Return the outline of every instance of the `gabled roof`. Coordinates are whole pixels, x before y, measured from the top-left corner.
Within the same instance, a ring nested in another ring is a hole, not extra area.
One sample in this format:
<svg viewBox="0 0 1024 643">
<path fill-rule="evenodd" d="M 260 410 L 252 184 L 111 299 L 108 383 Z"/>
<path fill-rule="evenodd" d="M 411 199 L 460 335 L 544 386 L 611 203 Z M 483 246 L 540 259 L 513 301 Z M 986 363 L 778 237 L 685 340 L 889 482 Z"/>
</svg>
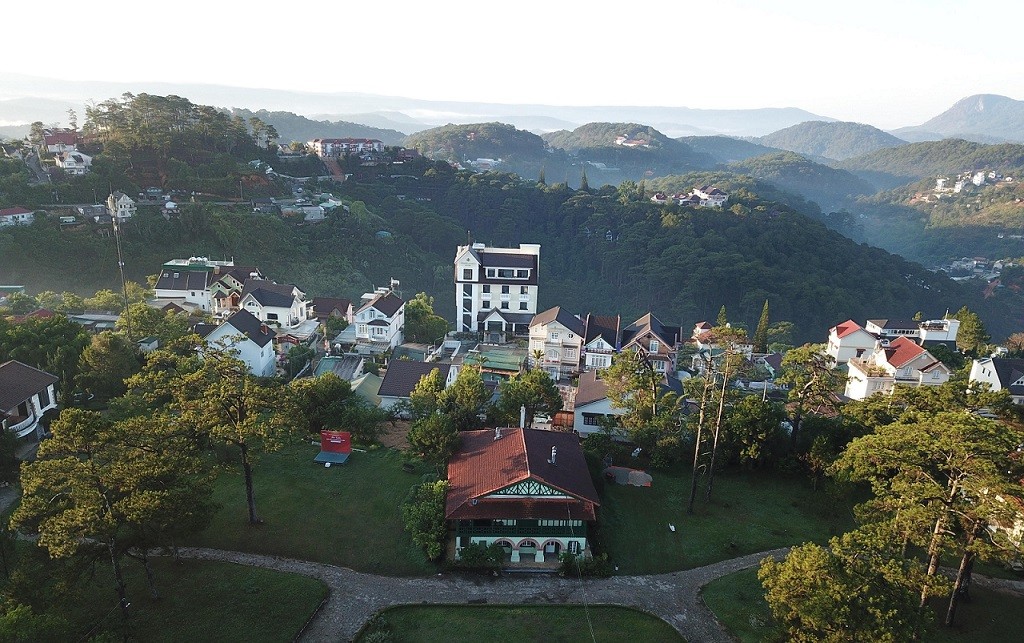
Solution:
<svg viewBox="0 0 1024 643">
<path fill-rule="evenodd" d="M 1015 385 L 1024 375 L 1024 359 L 1018 358 L 992 358 L 991 363 L 998 377 L 1001 387 L 1010 391 L 1011 395 L 1019 396 L 1024 394 L 1024 384 L 1019 384 Z"/>
<path fill-rule="evenodd" d="M 14 207 L 12 208 L 0 209 L 0 216 L 16 215 L 23 214 L 32 214 L 34 211 L 19 207 Z"/>
<path fill-rule="evenodd" d="M 384 314 L 389 318 L 393 317 L 406 302 L 392 292 L 388 292 L 377 296 L 359 308 L 359 312 L 372 307 Z"/>
<path fill-rule="evenodd" d="M 20 404 L 58 381 L 58 377 L 15 360 L 11 360 L 0 364 L 0 412 L 8 412 L 14 410 Z"/>
<path fill-rule="evenodd" d="M 402 398 L 408 397 L 423 376 L 430 374 L 433 370 L 437 369 L 443 382 L 447 379 L 451 365 L 431 362 L 420 362 L 408 360 L 391 360 L 378 392 L 380 396 L 398 397 Z"/>
<path fill-rule="evenodd" d="M 891 342 L 885 350 L 887 360 L 889 364 L 896 368 L 901 368 L 927 351 L 907 337 L 900 337 Z"/>
<path fill-rule="evenodd" d="M 353 306 L 351 299 L 328 297 L 313 297 L 312 302 L 314 311 L 318 318 L 325 318 L 331 315 L 332 312 L 337 311 L 343 315 L 347 314 L 349 308 Z"/>
<path fill-rule="evenodd" d="M 619 336 L 620 325 L 621 321 L 620 316 L 601 316 L 588 313 L 585 325 L 584 343 L 588 344 L 599 336 L 610 346 L 616 347 Z"/>
<path fill-rule="evenodd" d="M 564 518 L 570 515 L 573 519 L 594 520 L 594 508 L 600 504 L 578 439 L 574 434 L 541 430 L 513 428 L 501 430 L 501 438 L 495 439 L 496 432 L 491 430 L 461 432 L 461 447 L 449 461 L 448 470 L 449 489 L 446 501 L 446 519 L 466 519 L 476 517 L 500 516 L 502 512 L 511 510 L 523 518 Z M 566 494 L 572 498 L 486 499 L 487 495 L 526 480 L 533 480 Z M 552 446 L 557 451 L 554 465 L 550 461 Z"/>
<path fill-rule="evenodd" d="M 244 298 L 250 294 L 260 305 L 282 308 L 287 308 L 291 307 L 296 297 L 295 286 L 286 284 L 277 284 L 268 280 L 252 279 L 246 279 L 241 297 Z"/>
<path fill-rule="evenodd" d="M 677 326 L 667 326 L 661 323 L 659 319 L 651 313 L 646 314 L 622 330 L 622 341 L 623 347 L 627 346 L 633 340 L 649 331 L 659 337 L 663 343 L 669 346 L 674 347 L 680 339 L 680 328 Z"/>
<path fill-rule="evenodd" d="M 276 332 L 246 310 L 239 310 L 223 323 L 228 324 L 237 330 L 259 346 L 262 347 L 268 343 L 276 336 Z"/>
<path fill-rule="evenodd" d="M 582 337 L 584 335 L 585 329 L 583 322 L 577 317 L 566 311 L 559 306 L 557 306 L 534 316 L 530 323 L 530 327 L 557 322 L 570 331 Z"/>
<path fill-rule="evenodd" d="M 771 353 L 764 356 L 763 359 L 768 366 L 777 374 L 781 369 L 783 355 L 780 353 Z"/>
<path fill-rule="evenodd" d="M 865 330 L 859 324 L 851 319 L 837 325 L 830 330 L 836 334 L 838 338 L 843 338 L 859 330 Z"/>
<path fill-rule="evenodd" d="M 607 398 L 607 383 L 603 380 L 598 378 L 598 371 L 592 370 L 581 373 L 579 377 L 578 387 L 575 399 L 575 406 L 578 407 Z"/>
</svg>

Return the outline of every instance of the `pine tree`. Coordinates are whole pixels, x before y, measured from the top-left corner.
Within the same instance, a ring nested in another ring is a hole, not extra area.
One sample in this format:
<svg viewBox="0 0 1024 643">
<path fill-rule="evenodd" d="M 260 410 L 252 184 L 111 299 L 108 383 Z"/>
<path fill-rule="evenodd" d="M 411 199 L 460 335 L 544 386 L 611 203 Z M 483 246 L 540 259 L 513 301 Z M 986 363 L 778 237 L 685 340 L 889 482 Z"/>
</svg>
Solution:
<svg viewBox="0 0 1024 643">
<path fill-rule="evenodd" d="M 545 169 L 542 165 L 539 172 L 538 181 L 537 181 L 539 185 L 546 185 L 545 170 Z"/>
<path fill-rule="evenodd" d="M 764 303 L 761 315 L 753 337 L 753 350 L 756 352 L 767 353 L 769 318 L 769 301 L 766 299 Z"/>
<path fill-rule="evenodd" d="M 590 190 L 586 172 L 585 165 L 582 170 L 579 191 L 589 192 Z"/>
<path fill-rule="evenodd" d="M 723 304 L 718 314 L 716 321 L 716 327 L 725 327 L 728 323 L 726 310 L 726 306 Z"/>
</svg>

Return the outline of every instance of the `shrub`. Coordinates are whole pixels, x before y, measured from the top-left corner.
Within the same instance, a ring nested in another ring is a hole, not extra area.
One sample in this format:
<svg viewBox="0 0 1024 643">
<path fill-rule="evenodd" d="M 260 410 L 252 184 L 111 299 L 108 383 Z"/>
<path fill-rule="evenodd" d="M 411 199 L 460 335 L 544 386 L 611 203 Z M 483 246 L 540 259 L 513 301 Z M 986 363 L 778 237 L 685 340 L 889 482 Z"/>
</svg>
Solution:
<svg viewBox="0 0 1024 643">
<path fill-rule="evenodd" d="M 570 552 L 563 552 L 559 557 L 561 562 L 560 573 L 565 576 L 591 576 L 601 578 L 607 578 L 611 576 L 613 571 L 613 566 L 609 560 L 607 554 L 587 558 L 575 555 Z"/>
<path fill-rule="evenodd" d="M 488 546 L 483 543 L 472 543 L 463 547 L 460 552 L 460 558 L 452 566 L 483 572 L 495 571 L 501 568 L 504 557 L 504 551 L 500 544 L 494 543 Z"/>
</svg>

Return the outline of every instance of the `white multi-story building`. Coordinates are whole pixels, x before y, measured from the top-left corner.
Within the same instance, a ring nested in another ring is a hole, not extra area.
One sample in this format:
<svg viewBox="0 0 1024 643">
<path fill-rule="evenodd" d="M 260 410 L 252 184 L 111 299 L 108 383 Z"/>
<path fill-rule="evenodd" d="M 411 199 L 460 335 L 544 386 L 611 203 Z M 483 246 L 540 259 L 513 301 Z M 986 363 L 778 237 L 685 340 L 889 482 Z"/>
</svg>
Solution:
<svg viewBox="0 0 1024 643">
<path fill-rule="evenodd" d="M 360 138 L 317 138 L 306 143 L 312 152 L 322 158 L 340 156 L 349 153 L 382 152 L 384 148 L 384 144 L 381 140 Z"/>
<path fill-rule="evenodd" d="M 582 348 L 583 354 L 583 370 L 590 370 L 601 369 L 609 367 L 621 340 L 620 331 L 621 320 L 620 316 L 604 316 L 588 314 L 586 318 L 584 344 Z"/>
<path fill-rule="evenodd" d="M 836 365 L 845 364 L 851 359 L 863 357 L 865 354 L 873 351 L 878 340 L 876 336 L 869 332 L 852 320 L 848 320 L 831 328 L 829 332 L 829 338 L 826 350 L 827 354 L 832 357 Z"/>
<path fill-rule="evenodd" d="M 65 174 L 77 176 L 87 174 L 92 164 L 92 157 L 80 152 L 65 152 L 55 155 L 55 164 L 65 172 Z"/>
<path fill-rule="evenodd" d="M 235 351 L 238 359 L 242 360 L 253 375 L 264 377 L 269 377 L 275 375 L 275 354 L 273 340 L 276 335 L 274 330 L 246 310 L 240 310 L 234 314 L 218 326 L 201 324 L 196 327 L 196 332 L 210 345 L 219 345 L 226 349 Z"/>
<path fill-rule="evenodd" d="M 249 312 L 262 322 L 275 325 L 280 328 L 295 328 L 310 318 L 310 303 L 305 297 L 305 293 L 292 284 L 278 284 L 268 280 L 250 279 L 245 282 L 238 307 Z"/>
<path fill-rule="evenodd" d="M 846 397 L 858 400 L 866 398 L 877 393 L 888 393 L 897 385 L 922 386 L 937 386 L 947 382 L 951 374 L 950 369 L 911 339 L 907 337 L 899 337 L 884 347 L 880 341 L 872 353 L 860 358 L 851 358 L 848 362 L 848 377 L 845 392 Z"/>
<path fill-rule="evenodd" d="M 529 349 L 531 366 L 543 368 L 555 380 L 571 376 L 579 371 L 581 351 L 585 330 L 583 321 L 560 307 L 555 307 L 534 316 L 529 329 Z"/>
<path fill-rule="evenodd" d="M 507 334 L 528 335 L 530 323 L 537 311 L 540 244 L 520 244 L 518 248 L 490 248 L 481 242 L 465 246 L 459 246 L 454 260 L 457 320 L 457 329 L 461 332 L 485 332 L 488 339 L 497 339 Z"/>
<path fill-rule="evenodd" d="M 136 214 L 136 205 L 134 201 L 125 194 L 119 191 L 115 191 L 108 196 L 107 203 L 107 207 L 110 215 L 119 221 L 128 220 Z"/>
<path fill-rule="evenodd" d="M 997 358 L 989 357 L 987 358 L 973 360 L 969 378 L 970 382 L 981 382 L 989 385 L 991 391 L 1007 390 L 1015 404 L 1024 404 L 1024 359 L 1016 358 Z"/>
<path fill-rule="evenodd" d="M 365 293 L 361 298 L 362 304 L 354 314 L 354 330 L 356 352 L 377 354 L 396 347 L 403 342 L 405 302 L 391 288 L 383 287 L 372 293 Z"/>
<path fill-rule="evenodd" d="M 202 311 L 212 313 L 230 312 L 238 309 L 240 301 L 243 284 L 250 279 L 263 279 L 262 274 L 254 267 L 236 267 L 233 261 L 212 260 L 206 257 L 191 257 L 187 259 L 174 259 L 163 264 L 154 288 L 154 293 L 158 304 L 175 303 L 184 307 L 197 308 Z"/>
</svg>

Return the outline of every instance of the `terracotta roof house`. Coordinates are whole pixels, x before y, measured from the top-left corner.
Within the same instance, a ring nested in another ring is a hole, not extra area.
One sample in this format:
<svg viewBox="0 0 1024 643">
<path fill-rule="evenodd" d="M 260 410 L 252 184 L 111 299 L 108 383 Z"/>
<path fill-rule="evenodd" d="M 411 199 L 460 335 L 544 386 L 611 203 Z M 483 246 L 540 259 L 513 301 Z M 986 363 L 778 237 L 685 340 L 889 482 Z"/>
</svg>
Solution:
<svg viewBox="0 0 1024 643">
<path fill-rule="evenodd" d="M 594 522 L 599 501 L 578 439 L 574 434 L 532 429 L 512 428 L 463 432 L 460 447 L 448 464 L 449 491 L 446 500 L 445 515 L 454 532 L 456 556 L 469 543 L 498 544 L 505 550 L 508 564 L 529 566 L 556 563 L 563 552 L 589 556 L 587 536 L 588 523 Z"/>
<path fill-rule="evenodd" d="M 847 363 L 851 358 L 859 358 L 874 350 L 878 338 L 851 319 L 836 325 L 829 330 L 829 336 L 826 351 L 838 365 Z"/>
<path fill-rule="evenodd" d="M 19 207 L 12 208 L 0 209 L 0 227 L 19 225 L 28 225 L 34 222 L 34 211 Z"/>
<path fill-rule="evenodd" d="M 900 337 L 884 346 L 879 343 L 873 353 L 861 358 L 853 358 L 848 361 L 849 374 L 844 395 L 852 399 L 863 399 L 879 392 L 889 392 L 896 384 L 915 386 L 940 385 L 949 380 L 951 370 L 925 349 L 908 337 Z"/>
<path fill-rule="evenodd" d="M 56 408 L 55 384 L 59 381 L 56 376 L 17 361 L 11 360 L 0 364 L 0 425 L 20 438 L 32 436 L 36 439 L 42 437 L 39 420 L 45 411 Z"/>
</svg>

